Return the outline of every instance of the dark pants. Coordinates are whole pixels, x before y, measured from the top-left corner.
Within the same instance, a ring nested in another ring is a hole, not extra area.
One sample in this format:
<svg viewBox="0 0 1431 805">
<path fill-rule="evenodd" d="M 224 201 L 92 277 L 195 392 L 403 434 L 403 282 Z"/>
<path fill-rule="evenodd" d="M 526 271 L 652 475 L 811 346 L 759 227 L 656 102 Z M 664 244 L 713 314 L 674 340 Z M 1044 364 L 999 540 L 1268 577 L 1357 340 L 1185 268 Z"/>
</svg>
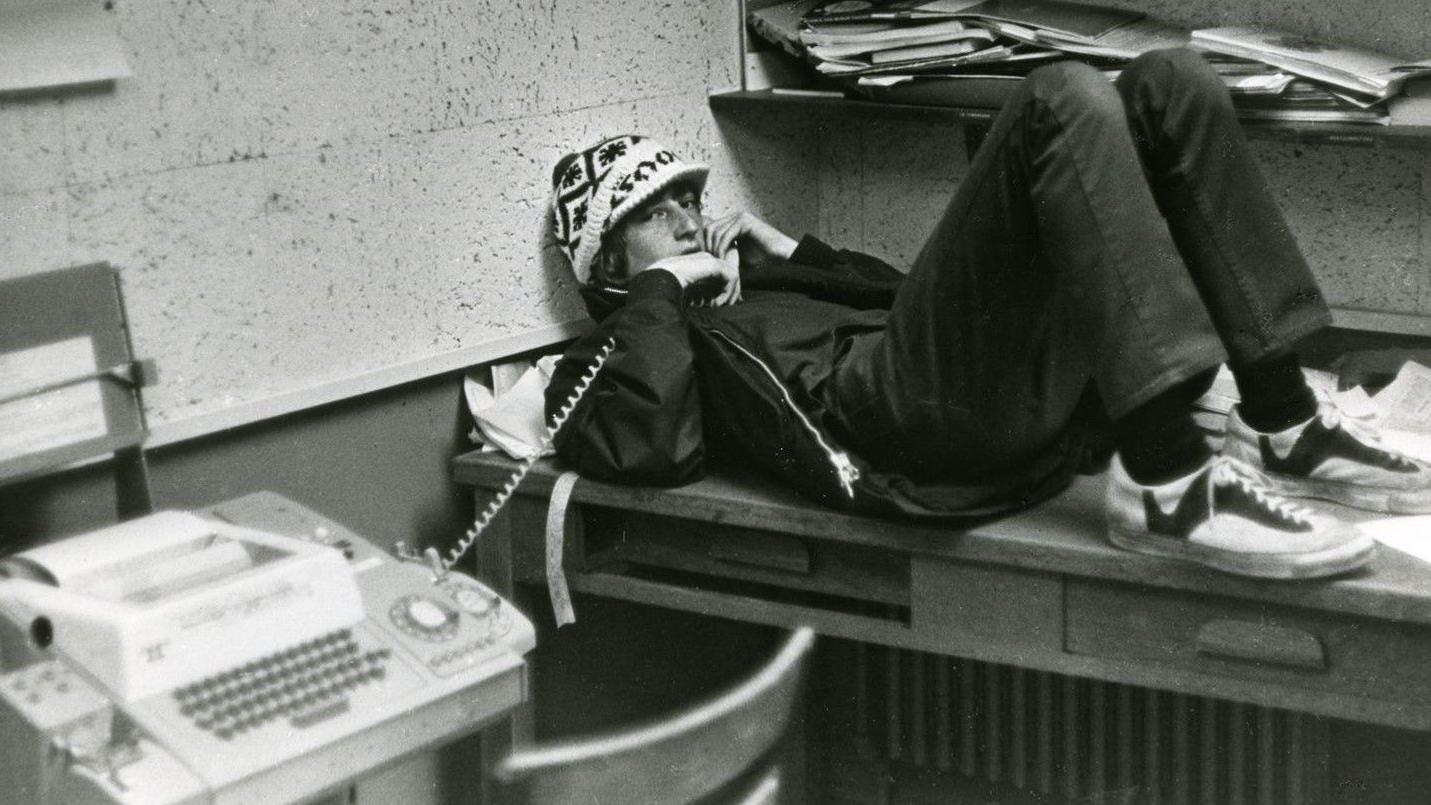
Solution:
<svg viewBox="0 0 1431 805">
<path fill-rule="evenodd" d="M 1221 80 L 1192 52 L 1172 50 L 1147 54 L 1131 63 L 1114 86 L 1089 66 L 1070 62 L 1047 66 L 1032 73 L 999 115 L 960 186 L 899 291 L 885 332 L 858 340 L 838 364 L 830 388 L 837 427 L 848 445 L 873 463 L 920 476 L 968 477 L 1013 469 L 1045 450 L 1064 432 L 1091 382 L 1109 418 L 1118 418 L 1166 389 L 1221 362 L 1246 363 L 1285 348 L 1330 320 L 1323 298 L 1252 158 Z"/>
</svg>

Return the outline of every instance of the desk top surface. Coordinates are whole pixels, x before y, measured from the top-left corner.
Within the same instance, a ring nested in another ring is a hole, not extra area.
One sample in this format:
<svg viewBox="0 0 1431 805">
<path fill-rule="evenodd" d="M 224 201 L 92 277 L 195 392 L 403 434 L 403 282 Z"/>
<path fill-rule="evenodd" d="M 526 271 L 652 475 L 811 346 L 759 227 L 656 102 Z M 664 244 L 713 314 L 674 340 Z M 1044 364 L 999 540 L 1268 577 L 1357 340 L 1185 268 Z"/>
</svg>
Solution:
<svg viewBox="0 0 1431 805">
<path fill-rule="evenodd" d="M 724 472 L 682 487 L 662 488 L 613 485 L 585 479 L 572 492 L 576 502 L 828 540 L 1032 570 L 1234 597 L 1379 618 L 1431 624 L 1431 565 L 1384 545 L 1366 568 L 1326 581 L 1272 581 L 1239 577 L 1194 565 L 1131 553 L 1111 546 L 1104 537 L 1103 476 L 1081 476 L 1063 493 L 1037 507 L 1002 518 L 974 523 L 950 523 L 882 519 L 831 510 L 756 475 Z M 499 455 L 474 451 L 453 459 L 454 479 L 481 488 L 500 489 L 517 463 Z M 517 491 L 518 496 L 546 498 L 562 468 L 548 460 L 539 461 Z M 1365 520 L 1366 514 L 1348 512 L 1349 517 Z"/>
</svg>

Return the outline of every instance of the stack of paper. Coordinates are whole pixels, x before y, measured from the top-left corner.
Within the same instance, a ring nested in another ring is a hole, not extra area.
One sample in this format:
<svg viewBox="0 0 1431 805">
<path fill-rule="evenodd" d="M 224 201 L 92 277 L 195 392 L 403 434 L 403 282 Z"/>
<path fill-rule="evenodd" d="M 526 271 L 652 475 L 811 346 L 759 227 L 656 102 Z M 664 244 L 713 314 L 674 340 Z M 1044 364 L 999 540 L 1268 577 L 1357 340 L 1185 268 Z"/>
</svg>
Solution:
<svg viewBox="0 0 1431 805">
<path fill-rule="evenodd" d="M 875 21 L 889 21 L 897 23 L 956 19 L 973 20 L 983 24 L 1011 23 L 1072 39 L 1088 41 L 1126 24 L 1144 18 L 1140 12 L 1058 0 L 897 0 L 883 3 L 837 0 L 814 7 L 805 17 L 810 25 L 859 24 Z"/>
<path fill-rule="evenodd" d="M 1074 55 L 1095 62 L 1111 79 L 1116 77 L 1119 64 L 1151 49 L 1186 45 L 1189 32 L 1145 18 L 1142 12 L 1057 0 L 804 0 L 756 10 L 750 22 L 758 34 L 807 59 L 822 75 L 853 80 L 866 93 L 889 99 L 967 106 L 1000 106 L 1022 77 L 1041 63 Z M 898 91 L 897 99 L 882 93 Z"/>
<path fill-rule="evenodd" d="M 888 65 L 943 59 L 955 64 L 962 57 L 990 48 L 994 35 L 986 29 L 969 26 L 959 20 L 944 20 L 929 23 L 903 26 L 890 23 L 858 24 L 857 30 L 842 30 L 856 26 L 848 25 L 825 26 L 818 30 L 808 28 L 799 35 L 809 55 L 816 60 L 818 71 L 827 74 L 868 72 L 875 65 Z"/>
<path fill-rule="evenodd" d="M 1000 65 L 996 73 L 1023 75 L 1040 61 L 1056 58 L 1077 47 L 1096 57 L 1105 52 L 1120 57 L 1153 48 L 1186 42 L 1186 33 L 1143 20 L 1143 13 L 1056 0 L 895 0 L 886 3 L 867 0 L 817 0 L 771 7 L 751 13 L 751 24 L 757 33 L 807 57 L 822 74 L 839 76 L 954 75 L 972 71 L 988 74 L 988 64 Z M 799 31 L 791 35 L 790 18 L 798 12 Z"/>
<path fill-rule="evenodd" d="M 1295 79 L 1286 83 L 1281 91 L 1276 93 L 1234 93 L 1234 103 L 1241 118 L 1255 120 L 1275 120 L 1313 122 L 1359 122 L 1385 125 L 1390 122 L 1385 106 L 1363 103 L 1355 98 L 1303 79 Z"/>
<path fill-rule="evenodd" d="M 1370 50 L 1321 40 L 1272 28 L 1234 26 L 1193 31 L 1192 45 L 1204 50 L 1262 62 L 1294 74 L 1374 100 L 1383 100 L 1397 94 L 1409 76 L 1431 73 L 1431 62 L 1410 62 Z"/>
<path fill-rule="evenodd" d="M 1379 428 L 1387 445 L 1414 458 L 1431 462 L 1431 369 L 1409 360 L 1402 366 L 1395 379 L 1370 400 L 1375 410 L 1372 420 Z"/>
<path fill-rule="evenodd" d="M 1431 462 L 1431 368 L 1409 360 L 1402 366 L 1394 380 L 1373 397 L 1359 386 L 1348 389 L 1338 389 L 1338 377 L 1332 373 L 1309 369 L 1302 370 L 1307 383 L 1319 397 L 1335 404 L 1345 416 L 1372 426 L 1380 433 L 1383 445 L 1413 458 Z M 1201 428 L 1211 436 L 1220 437 L 1225 430 L 1226 413 L 1240 400 L 1234 378 L 1225 366 L 1220 369 L 1208 391 L 1194 403 L 1194 417 Z"/>
<path fill-rule="evenodd" d="M 1387 99 L 1396 95 L 1410 76 L 1431 75 L 1431 61 L 1412 62 L 1358 48 L 1322 42 L 1286 32 L 1250 27 L 1230 27 L 1189 31 L 1145 16 L 1142 12 L 1060 0 L 799 0 L 755 11 L 750 19 L 757 32 L 807 60 L 823 75 L 852 80 L 856 90 L 881 100 L 961 106 L 999 106 L 1027 72 L 1047 61 L 1073 57 L 1089 62 L 1113 80 L 1128 61 L 1152 50 L 1192 45 L 1203 50 L 1224 79 L 1240 116 L 1247 119 L 1318 122 L 1388 123 Z M 1431 92 L 1420 103 L 1397 96 L 1398 121 L 1431 124 Z"/>
</svg>

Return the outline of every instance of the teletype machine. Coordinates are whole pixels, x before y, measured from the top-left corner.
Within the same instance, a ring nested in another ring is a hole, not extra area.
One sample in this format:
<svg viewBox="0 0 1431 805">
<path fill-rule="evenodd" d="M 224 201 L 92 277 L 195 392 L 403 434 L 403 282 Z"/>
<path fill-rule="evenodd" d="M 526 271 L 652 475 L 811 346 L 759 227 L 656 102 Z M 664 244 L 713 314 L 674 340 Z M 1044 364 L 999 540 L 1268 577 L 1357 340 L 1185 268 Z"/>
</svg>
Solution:
<svg viewBox="0 0 1431 805">
<path fill-rule="evenodd" d="M 45 803 L 265 803 L 300 800 L 322 794 L 380 765 L 473 731 L 501 716 L 527 697 L 525 655 L 535 645 L 532 625 L 503 599 L 470 577 L 441 566 L 397 559 L 340 526 L 269 492 L 215 506 L 202 514 L 164 511 L 14 555 L 0 566 L 0 800 Z"/>
<path fill-rule="evenodd" d="M 527 457 L 446 557 L 431 548 L 419 556 L 399 546 L 396 558 L 330 520 L 272 493 L 258 493 L 211 507 L 202 513 L 160 512 L 0 559 L 0 801 L 8 803 L 270 803 L 311 800 L 385 764 L 479 729 L 527 699 L 526 655 L 536 644 L 532 624 L 493 591 L 455 569 L 544 450 Z M 0 357 L 28 370 L 0 391 L 24 440 L 0 441 L 0 483 L 115 450 L 121 516 L 149 512 L 151 499 L 142 448 L 146 428 L 138 389 L 154 375 L 130 354 L 116 271 L 105 263 L 10 279 L 1 298 L 20 310 L 46 309 L 47 316 L 0 317 Z M 547 428 L 542 445 L 547 448 L 617 345 L 609 339 Z M 15 408 L 79 389 L 55 414 Z M 93 428 L 70 428 L 75 418 Z"/>
</svg>

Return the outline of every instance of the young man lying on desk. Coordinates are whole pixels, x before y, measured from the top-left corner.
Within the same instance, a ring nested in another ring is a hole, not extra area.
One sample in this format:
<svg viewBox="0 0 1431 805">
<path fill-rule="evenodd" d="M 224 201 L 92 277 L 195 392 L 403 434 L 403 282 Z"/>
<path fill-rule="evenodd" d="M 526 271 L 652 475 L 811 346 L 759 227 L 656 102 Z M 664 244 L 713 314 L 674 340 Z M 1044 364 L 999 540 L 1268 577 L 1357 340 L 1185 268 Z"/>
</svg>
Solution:
<svg viewBox="0 0 1431 805">
<path fill-rule="evenodd" d="M 696 480 L 716 453 L 756 465 L 828 505 L 878 514 L 990 516 L 1033 504 L 1061 490 L 1084 461 L 1094 433 L 1109 434 L 1116 451 L 1107 479 L 1108 538 L 1122 548 L 1197 562 L 1238 574 L 1277 578 L 1323 577 L 1364 565 L 1375 543 L 1355 527 L 1295 505 L 1287 496 L 1320 498 L 1382 512 L 1431 512 L 1431 467 L 1392 452 L 1308 389 L 1291 347 L 1330 319 L 1322 296 L 1251 156 L 1222 84 L 1197 55 L 1170 49 L 1132 61 L 1114 86 L 1087 65 L 1060 62 L 1032 73 L 1001 112 L 953 198 L 907 275 L 863 253 L 837 250 L 808 235 L 798 242 L 745 212 L 707 220 L 700 204 L 707 167 L 684 162 L 649 138 L 619 136 L 562 159 L 554 170 L 553 226 L 598 328 L 569 347 L 548 390 L 548 413 L 559 410 L 609 338 L 616 347 L 556 442 L 561 456 L 590 478 L 672 486 Z M 1190 407 L 1223 361 L 1229 363 L 1243 399 L 1229 416 L 1225 446 L 1215 454 L 1193 423 Z"/>
</svg>

